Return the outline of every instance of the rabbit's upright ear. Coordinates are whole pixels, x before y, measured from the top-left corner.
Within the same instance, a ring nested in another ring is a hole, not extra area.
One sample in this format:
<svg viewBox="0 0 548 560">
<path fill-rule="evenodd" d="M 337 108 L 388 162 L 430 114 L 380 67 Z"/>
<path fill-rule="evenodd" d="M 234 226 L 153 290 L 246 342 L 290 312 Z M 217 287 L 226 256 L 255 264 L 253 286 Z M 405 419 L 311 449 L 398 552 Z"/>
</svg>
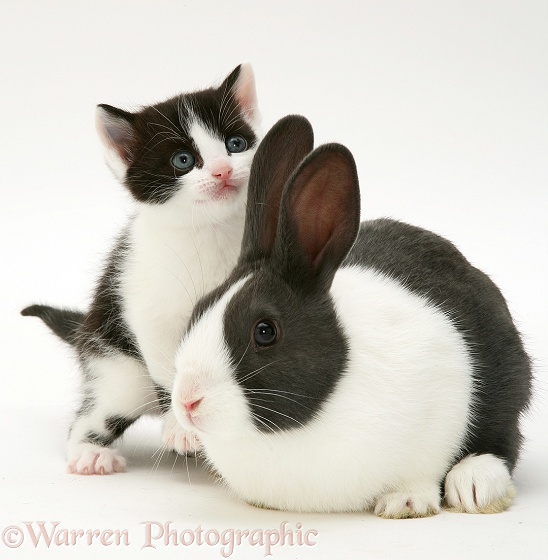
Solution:
<svg viewBox="0 0 548 560">
<path fill-rule="evenodd" d="M 327 144 L 313 151 L 301 164 L 288 183 L 282 198 L 277 239 L 273 254 L 274 264 L 278 266 L 287 281 L 296 288 L 308 292 L 317 289 L 329 289 L 335 273 L 355 241 L 359 229 L 360 215 L 360 198 L 358 177 L 354 158 L 347 148 L 339 144 Z"/>
<path fill-rule="evenodd" d="M 276 236 L 279 214 L 280 201 L 285 184 L 298 165 L 313 150 L 313 130 L 308 120 L 302 116 L 290 115 L 277 122 L 266 135 L 259 146 L 253 160 L 249 182 L 245 226 L 239 263 L 250 262 L 268 256 L 271 251 Z"/>
</svg>

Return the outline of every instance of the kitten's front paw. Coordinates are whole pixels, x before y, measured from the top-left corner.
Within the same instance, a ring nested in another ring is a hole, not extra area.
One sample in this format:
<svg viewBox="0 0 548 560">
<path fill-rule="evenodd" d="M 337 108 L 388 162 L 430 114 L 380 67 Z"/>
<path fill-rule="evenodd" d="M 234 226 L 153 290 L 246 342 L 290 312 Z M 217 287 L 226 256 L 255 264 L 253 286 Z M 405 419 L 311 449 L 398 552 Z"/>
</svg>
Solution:
<svg viewBox="0 0 548 560">
<path fill-rule="evenodd" d="M 202 445 L 195 433 L 183 429 L 176 419 L 173 413 L 169 412 L 166 417 L 164 423 L 162 438 L 163 443 L 171 450 L 173 450 L 182 455 L 194 454 L 202 449 Z"/>
<path fill-rule="evenodd" d="M 389 519 L 399 519 L 423 517 L 431 516 L 439 513 L 440 509 L 439 502 L 440 502 L 439 493 L 435 490 L 428 492 L 415 492 L 411 491 L 407 492 L 391 492 L 380 496 L 377 500 L 375 507 L 375 514 L 381 517 Z"/>
<path fill-rule="evenodd" d="M 124 472 L 126 468 L 126 459 L 118 453 L 117 450 L 106 447 L 102 447 L 92 444 L 81 444 L 69 453 L 67 469 L 69 473 L 73 474 L 92 475 L 96 474 L 101 475 Z"/>
<path fill-rule="evenodd" d="M 502 460 L 490 454 L 468 455 L 453 467 L 446 476 L 445 485 L 445 503 L 449 510 L 465 513 L 497 513 L 503 511 L 509 507 L 515 495 L 515 490 L 510 477 L 509 471 Z"/>
</svg>

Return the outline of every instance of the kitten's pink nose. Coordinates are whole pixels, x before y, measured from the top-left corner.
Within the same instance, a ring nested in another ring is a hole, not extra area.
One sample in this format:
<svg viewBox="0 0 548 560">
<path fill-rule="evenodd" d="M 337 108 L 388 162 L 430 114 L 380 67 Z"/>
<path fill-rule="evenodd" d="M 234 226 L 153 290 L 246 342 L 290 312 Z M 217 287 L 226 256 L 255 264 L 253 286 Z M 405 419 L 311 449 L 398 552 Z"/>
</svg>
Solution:
<svg viewBox="0 0 548 560">
<path fill-rule="evenodd" d="M 202 398 L 196 400 L 184 402 L 184 400 L 182 403 L 187 412 L 190 413 L 194 411 L 201 402 Z"/>
<path fill-rule="evenodd" d="M 225 181 L 229 179 L 232 173 L 232 168 L 230 164 L 226 162 L 218 162 L 213 165 L 211 172 L 212 176 Z"/>
</svg>

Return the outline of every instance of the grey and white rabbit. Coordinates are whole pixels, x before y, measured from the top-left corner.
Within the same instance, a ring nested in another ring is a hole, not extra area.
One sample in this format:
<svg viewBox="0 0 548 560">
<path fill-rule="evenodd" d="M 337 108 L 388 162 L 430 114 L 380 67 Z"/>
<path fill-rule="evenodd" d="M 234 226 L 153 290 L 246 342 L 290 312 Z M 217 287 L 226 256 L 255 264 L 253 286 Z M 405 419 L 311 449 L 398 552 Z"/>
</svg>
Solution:
<svg viewBox="0 0 548 560">
<path fill-rule="evenodd" d="M 234 69 L 218 87 L 182 94 L 134 113 L 101 104 L 97 110 L 97 129 L 106 149 L 108 163 L 121 183 L 130 191 L 135 201 L 135 213 L 113 249 L 98 282 L 90 309 L 84 314 L 37 304 L 26 308 L 22 314 L 40 316 L 61 338 L 76 346 L 83 374 L 82 403 L 70 430 L 67 454 L 69 472 L 82 474 L 105 474 L 125 470 L 126 460 L 112 445 L 125 429 L 144 413 L 166 411 L 163 437 L 165 445 L 182 453 L 195 450 L 199 445 L 194 436 L 184 431 L 166 406 L 174 377 L 174 356 L 197 299 L 224 281 L 237 262 L 244 226 L 247 187 L 251 164 L 258 142 L 260 120 L 253 72 L 250 65 L 244 64 Z"/>
<path fill-rule="evenodd" d="M 507 508 L 515 494 L 511 478 L 522 440 L 518 424 L 530 398 L 531 372 L 529 360 L 500 291 L 486 275 L 472 266 L 450 242 L 425 230 L 388 219 L 360 223 L 360 199 L 357 173 L 351 152 L 339 144 L 323 145 L 313 151 L 313 131 L 305 118 L 294 116 L 283 118 L 262 141 L 252 164 L 242 253 L 230 278 L 198 303 L 177 354 L 172 406 L 182 428 L 197 433 L 209 461 L 231 490 L 248 503 L 275 509 L 317 512 L 373 510 L 387 519 L 423 516 L 438 513 L 444 497 L 446 506 L 463 512 L 496 512 Z"/>
</svg>

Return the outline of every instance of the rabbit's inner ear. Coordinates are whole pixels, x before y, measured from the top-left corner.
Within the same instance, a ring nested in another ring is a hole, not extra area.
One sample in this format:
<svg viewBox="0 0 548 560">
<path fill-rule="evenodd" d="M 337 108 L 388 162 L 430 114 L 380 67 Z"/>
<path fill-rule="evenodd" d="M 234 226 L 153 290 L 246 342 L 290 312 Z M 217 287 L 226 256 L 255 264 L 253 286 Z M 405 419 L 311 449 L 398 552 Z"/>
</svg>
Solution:
<svg viewBox="0 0 548 560">
<path fill-rule="evenodd" d="M 267 134 L 259 146 L 254 158 L 250 174 L 245 227 L 240 262 L 247 262 L 268 256 L 275 241 L 278 223 L 280 203 L 283 190 L 289 178 L 303 159 L 309 154 L 313 147 L 313 133 L 311 125 L 304 117 L 292 115 L 279 120 Z"/>
<path fill-rule="evenodd" d="M 331 144 L 318 148 L 303 162 L 290 183 L 284 194 L 280 219 L 280 236 L 276 252 L 286 275 L 296 278 L 321 281 L 324 287 L 329 287 L 335 273 L 354 242 L 359 229 L 360 209 L 359 184 L 354 160 L 350 152 L 343 145 Z"/>
</svg>

